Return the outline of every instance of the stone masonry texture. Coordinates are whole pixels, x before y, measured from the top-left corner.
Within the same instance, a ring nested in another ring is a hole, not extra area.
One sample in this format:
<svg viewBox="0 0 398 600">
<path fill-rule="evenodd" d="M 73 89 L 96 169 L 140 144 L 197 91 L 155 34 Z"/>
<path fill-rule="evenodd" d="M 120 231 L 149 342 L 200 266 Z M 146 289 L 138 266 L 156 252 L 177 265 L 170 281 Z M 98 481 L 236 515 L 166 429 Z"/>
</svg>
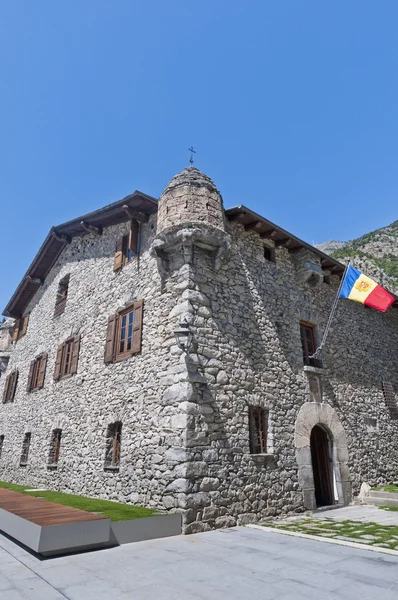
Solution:
<svg viewBox="0 0 398 600">
<path fill-rule="evenodd" d="M 264 259 L 264 244 L 273 245 L 242 225 L 225 219 L 221 197 L 210 179 L 191 167 L 172 180 L 160 198 L 158 214 L 142 225 L 141 256 L 114 273 L 113 268 L 115 239 L 128 231 L 128 222 L 104 228 L 102 236 L 92 233 L 71 239 L 27 308 L 30 318 L 26 335 L 14 344 L 5 375 L 19 368 L 19 378 L 14 402 L 0 405 L 0 434 L 5 436 L 0 462 L 0 479 L 181 512 L 186 534 L 255 521 L 272 516 L 302 511 L 314 501 L 310 469 L 308 424 L 297 422 L 298 415 L 327 415 L 325 426 L 332 436 L 339 503 L 347 502 L 364 481 L 374 485 L 398 480 L 398 421 L 391 418 L 383 397 L 381 381 L 389 381 L 397 388 L 398 311 L 392 307 L 385 315 L 348 300 L 340 301 L 325 352 L 323 369 L 304 369 L 300 333 L 300 320 L 315 324 L 319 335 L 323 332 L 340 280 L 334 275 L 323 281 L 318 255 L 308 252 L 293 254 L 286 248 L 275 248 L 276 263 Z M 133 301 L 144 299 L 142 351 L 116 364 L 103 363 L 108 316 Z M 55 383 L 53 376 L 57 346 L 71 335 L 82 335 L 77 374 Z M 248 406 L 260 406 L 269 411 L 267 454 L 250 455 Z M 118 471 L 104 471 L 105 445 L 107 425 L 122 420 L 121 464 Z M 30 393 L 25 391 L 31 359 L 43 352 L 49 353 L 44 388 Z M 47 468 L 51 430 L 62 428 L 61 453 L 57 469 Z M 65 313 L 53 318 L 58 281 L 69 273 L 70 279 Z M 189 324 L 193 340 L 187 352 L 178 346 L 174 333 L 182 321 Z M 27 467 L 18 466 L 25 432 L 33 433 Z M 181 232 L 187 237 L 193 230 L 202 232 L 188 253 L 182 249 Z M 228 248 L 218 262 L 214 260 L 220 247 Z M 370 417 L 378 422 L 370 431 L 366 424 Z M 0 396 L 4 385 L 5 376 L 0 378 Z"/>
</svg>

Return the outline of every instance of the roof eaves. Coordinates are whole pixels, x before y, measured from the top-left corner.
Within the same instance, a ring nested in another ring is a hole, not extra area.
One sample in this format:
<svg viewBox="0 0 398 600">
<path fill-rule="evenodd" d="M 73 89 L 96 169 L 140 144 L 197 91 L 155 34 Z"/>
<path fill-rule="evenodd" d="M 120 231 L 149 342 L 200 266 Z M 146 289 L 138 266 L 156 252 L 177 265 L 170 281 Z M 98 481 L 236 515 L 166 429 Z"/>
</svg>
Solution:
<svg viewBox="0 0 398 600">
<path fill-rule="evenodd" d="M 107 205 L 90 213 L 88 213 L 72 220 L 66 222 L 52 228 L 58 232 L 63 229 L 79 223 L 83 220 L 83 221 L 87 221 L 90 219 L 97 218 L 103 214 L 118 208 L 124 205 L 137 198 L 142 198 L 149 202 L 153 204 L 154 208 L 157 207 L 158 203 L 157 199 L 152 197 L 137 190 L 131 194 L 125 197 L 120 200 L 113 203 Z"/>
<path fill-rule="evenodd" d="M 50 244 L 54 239 L 53 234 L 58 234 L 67 233 L 70 228 L 76 226 L 80 226 L 81 221 L 87 221 L 95 219 L 105 214 L 113 212 L 124 205 L 128 204 L 134 200 L 141 199 L 148 204 L 152 204 L 153 210 L 150 214 L 157 212 L 157 199 L 136 190 L 131 194 L 117 201 L 90 213 L 84 215 L 72 220 L 51 228 L 49 232 L 15 291 L 4 310 L 3 314 L 8 317 L 21 317 L 15 310 L 16 303 L 21 296 L 28 283 L 30 278 L 35 276 L 35 271 L 45 259 L 46 253 L 49 249 Z M 66 244 L 66 240 L 56 253 L 52 264 L 56 261 Z"/>
<path fill-rule="evenodd" d="M 285 236 L 296 242 L 303 247 L 308 249 L 312 252 L 320 257 L 320 258 L 329 260 L 337 265 L 335 266 L 340 266 L 344 271 L 345 265 L 310 244 L 295 236 L 289 232 L 265 218 L 243 205 L 239 205 L 225 210 L 226 214 L 236 214 L 240 212 L 248 214 L 252 216 L 257 220 L 262 221 L 266 224 L 271 228 L 273 228 Z"/>
<path fill-rule="evenodd" d="M 345 268 L 344 264 L 327 254 L 290 233 L 262 216 L 243 205 L 239 205 L 225 210 L 225 213 L 231 215 L 241 213 L 245 213 L 250 215 L 254 218 L 267 224 L 271 228 L 273 228 L 285 236 L 296 242 L 300 245 L 314 253 L 322 259 L 332 262 L 337 267 L 341 267 L 341 269 L 344 273 Z M 398 298 L 395 294 L 388 290 L 389 292 L 395 299 L 394 305 L 398 305 Z"/>
</svg>

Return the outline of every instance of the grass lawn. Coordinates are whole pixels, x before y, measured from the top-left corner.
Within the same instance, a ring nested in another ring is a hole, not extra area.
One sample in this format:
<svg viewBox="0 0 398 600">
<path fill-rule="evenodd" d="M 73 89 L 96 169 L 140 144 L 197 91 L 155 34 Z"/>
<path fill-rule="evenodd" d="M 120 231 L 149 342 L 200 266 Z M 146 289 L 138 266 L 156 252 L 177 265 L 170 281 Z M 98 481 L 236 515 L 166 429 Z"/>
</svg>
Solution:
<svg viewBox="0 0 398 600">
<path fill-rule="evenodd" d="M 390 485 L 381 486 L 373 488 L 373 491 L 381 491 L 385 492 L 398 493 L 398 484 L 388 484 Z"/>
<path fill-rule="evenodd" d="M 113 521 L 130 520 L 154 516 L 156 511 L 152 509 L 93 498 L 53 491 L 45 491 L 27 492 L 26 490 L 30 489 L 34 486 L 26 486 L 0 481 L 0 488 L 5 488 L 31 496 L 40 497 L 52 502 L 90 512 L 101 514 Z"/>
<path fill-rule="evenodd" d="M 392 526 L 382 525 L 371 522 L 364 522 L 347 520 L 345 521 L 336 521 L 332 519 L 322 519 L 305 518 L 283 523 L 267 523 L 262 525 L 266 527 L 271 527 L 288 531 L 300 532 L 309 535 L 351 541 L 374 546 L 398 550 L 398 526 Z"/>
</svg>

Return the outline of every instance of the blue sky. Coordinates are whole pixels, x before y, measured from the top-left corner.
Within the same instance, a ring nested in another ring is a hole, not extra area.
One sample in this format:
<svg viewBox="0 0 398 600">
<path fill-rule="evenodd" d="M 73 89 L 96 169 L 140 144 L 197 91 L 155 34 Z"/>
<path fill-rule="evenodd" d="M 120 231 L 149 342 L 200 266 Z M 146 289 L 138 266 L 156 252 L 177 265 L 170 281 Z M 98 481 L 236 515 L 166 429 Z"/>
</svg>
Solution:
<svg viewBox="0 0 398 600">
<path fill-rule="evenodd" d="M 348 240 L 398 219 L 397 200 L 398 108 L 398 47 L 396 39 L 397 1 L 358 0 L 326 2 L 311 0 L 205 0 L 195 3 L 184 0 L 69 0 L 65 2 L 50 0 L 0 0 L 0 175 L 1 265 L 0 310 L 4 307 L 51 227 L 119 199 L 136 189 L 158 197 L 172 175 L 188 165 L 190 144 L 196 148 L 196 166 L 213 178 L 222 193 L 226 208 L 242 203 L 311 243 L 335 239 Z"/>
</svg>

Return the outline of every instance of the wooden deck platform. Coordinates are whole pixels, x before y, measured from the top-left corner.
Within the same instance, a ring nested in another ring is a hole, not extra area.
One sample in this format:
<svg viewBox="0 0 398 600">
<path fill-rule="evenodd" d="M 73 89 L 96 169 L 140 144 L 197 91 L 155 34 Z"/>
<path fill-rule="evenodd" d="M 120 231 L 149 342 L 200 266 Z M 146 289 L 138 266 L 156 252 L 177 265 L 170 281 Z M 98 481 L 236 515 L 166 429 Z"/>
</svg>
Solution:
<svg viewBox="0 0 398 600">
<path fill-rule="evenodd" d="M 9 490 L 0 488 L 0 508 L 8 511 L 31 522 L 41 526 L 45 526 L 64 523 L 76 522 L 80 522 L 105 519 L 105 517 L 78 509 L 58 504 L 39 498 L 33 496 L 29 496 Z"/>
<path fill-rule="evenodd" d="M 50 502 L 44 499 L 29 496 L 6 489 L 0 488 L 0 530 L 22 543 L 39 554 L 48 555 L 53 555 L 90 548 L 102 546 L 110 541 L 110 520 L 103 516 Z"/>
</svg>

